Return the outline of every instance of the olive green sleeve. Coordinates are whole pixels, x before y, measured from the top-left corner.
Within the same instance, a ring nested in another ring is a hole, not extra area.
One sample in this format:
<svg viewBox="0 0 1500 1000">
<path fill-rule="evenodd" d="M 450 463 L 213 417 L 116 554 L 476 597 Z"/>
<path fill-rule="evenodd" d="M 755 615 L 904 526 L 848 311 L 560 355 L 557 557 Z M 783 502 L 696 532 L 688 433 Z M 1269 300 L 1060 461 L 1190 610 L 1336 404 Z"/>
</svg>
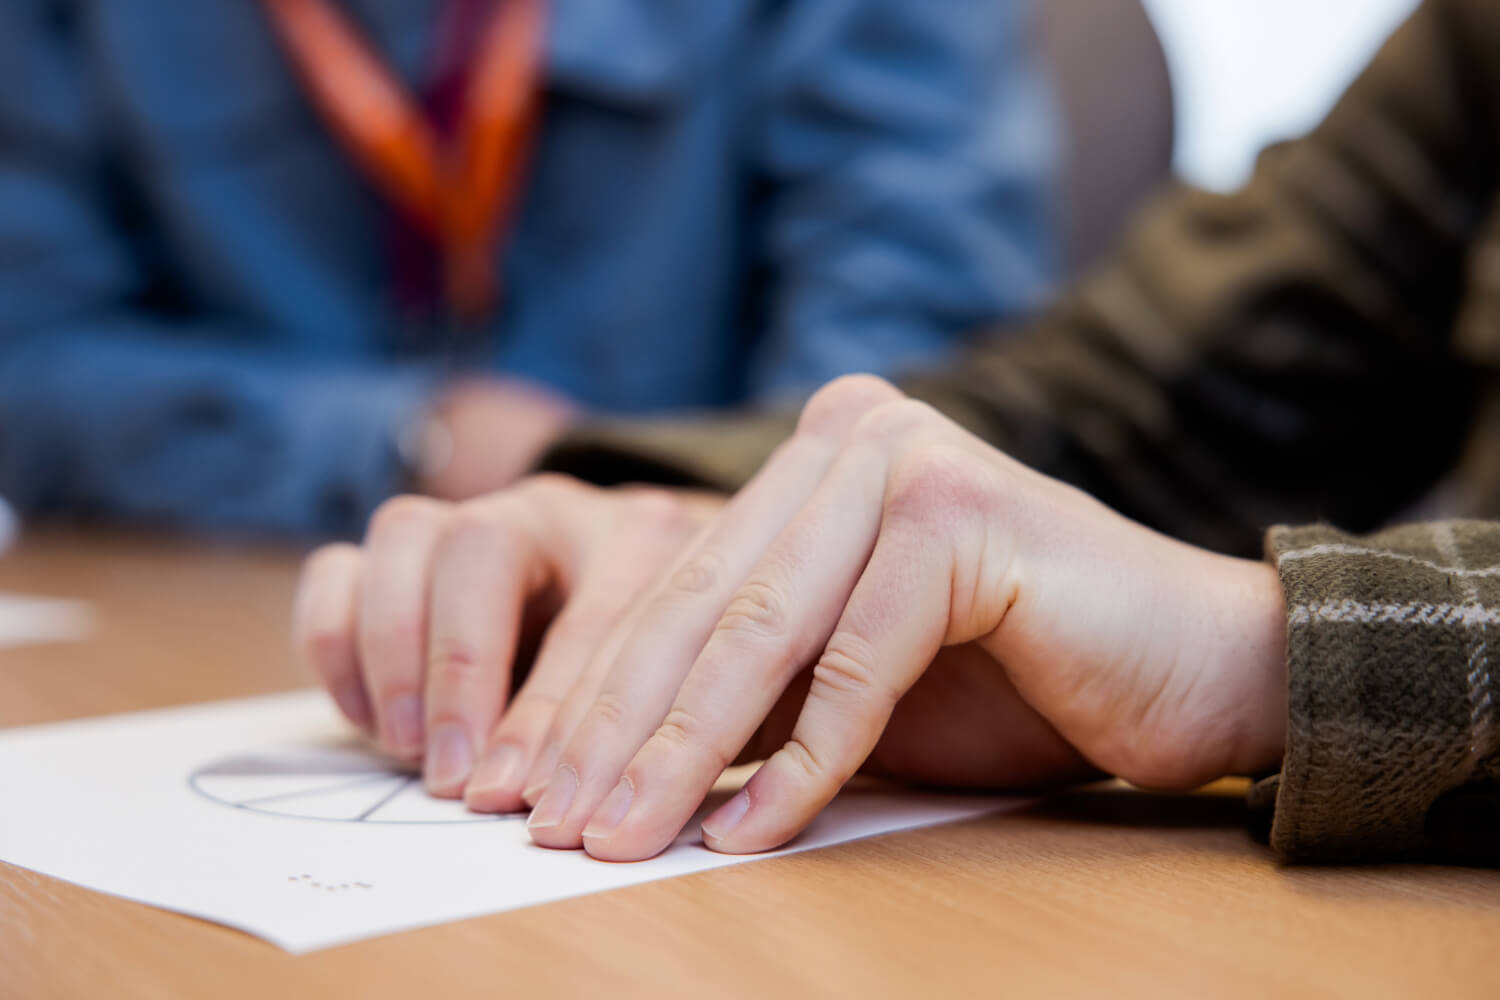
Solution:
<svg viewBox="0 0 1500 1000">
<path fill-rule="evenodd" d="M 1496 717 L 1500 658 L 1500 523 L 1459 521 L 1401 526 L 1367 537 L 1350 536 L 1325 526 L 1275 529 L 1268 534 L 1268 552 L 1281 577 L 1288 609 L 1289 723 L 1282 773 L 1257 785 L 1250 796 L 1252 811 L 1269 820 L 1269 842 L 1283 858 L 1298 862 L 1336 863 L 1411 858 L 1485 864 L 1500 864 L 1500 727 Z"/>
</svg>

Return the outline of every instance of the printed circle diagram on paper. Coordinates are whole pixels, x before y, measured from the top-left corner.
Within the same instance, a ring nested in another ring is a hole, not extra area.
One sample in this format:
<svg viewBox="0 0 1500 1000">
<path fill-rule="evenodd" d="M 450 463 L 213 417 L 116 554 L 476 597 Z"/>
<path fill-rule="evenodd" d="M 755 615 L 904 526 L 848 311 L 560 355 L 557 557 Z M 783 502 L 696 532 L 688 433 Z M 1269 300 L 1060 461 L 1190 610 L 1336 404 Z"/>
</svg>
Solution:
<svg viewBox="0 0 1500 1000">
<path fill-rule="evenodd" d="M 355 749 L 331 748 L 293 748 L 242 754 L 216 760 L 191 773 L 188 785 L 201 796 L 225 805 L 257 813 L 290 818 L 339 822 L 393 824 L 442 824 L 498 822 L 519 816 L 473 814 L 459 801 L 433 798 L 426 792 L 420 776 L 379 755 Z"/>
</svg>

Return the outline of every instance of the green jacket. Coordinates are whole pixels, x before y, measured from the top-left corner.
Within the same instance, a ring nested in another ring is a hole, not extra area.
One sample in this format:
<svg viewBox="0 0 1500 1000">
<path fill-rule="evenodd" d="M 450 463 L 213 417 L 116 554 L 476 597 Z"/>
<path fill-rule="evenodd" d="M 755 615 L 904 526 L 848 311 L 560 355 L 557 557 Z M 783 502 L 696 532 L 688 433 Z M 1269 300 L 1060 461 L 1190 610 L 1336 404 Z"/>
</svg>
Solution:
<svg viewBox="0 0 1500 1000">
<path fill-rule="evenodd" d="M 1230 197 L 1177 189 L 1144 212 L 1114 260 L 1021 334 L 981 341 L 962 362 L 902 385 L 1018 459 L 1085 489 L 1138 521 L 1194 543 L 1241 554 L 1262 550 L 1279 566 L 1288 603 L 1291 717 L 1283 771 L 1255 788 L 1251 803 L 1275 809 L 1270 841 L 1287 859 L 1343 861 L 1422 855 L 1472 861 L 1500 860 L 1500 645 L 1500 524 L 1478 520 L 1413 525 L 1358 539 L 1340 532 L 1368 532 L 1426 509 L 1473 518 L 1500 517 L 1500 60 L 1500 5 L 1491 0 L 1428 0 L 1394 36 L 1323 124 L 1307 138 L 1268 150 L 1248 187 Z M 793 413 L 770 413 L 736 420 L 602 427 L 579 433 L 555 452 L 549 464 L 600 481 L 642 479 L 733 488 L 744 481 L 792 426 Z"/>
</svg>

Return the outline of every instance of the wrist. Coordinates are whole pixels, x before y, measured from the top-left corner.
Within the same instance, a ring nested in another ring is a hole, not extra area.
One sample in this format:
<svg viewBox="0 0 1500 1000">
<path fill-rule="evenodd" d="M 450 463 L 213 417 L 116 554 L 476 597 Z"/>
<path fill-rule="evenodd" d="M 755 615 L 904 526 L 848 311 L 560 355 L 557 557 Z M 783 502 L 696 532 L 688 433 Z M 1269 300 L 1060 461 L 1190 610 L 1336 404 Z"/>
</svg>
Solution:
<svg viewBox="0 0 1500 1000">
<path fill-rule="evenodd" d="M 1231 618 L 1242 626 L 1229 637 L 1227 669 L 1231 672 L 1240 708 L 1238 736 L 1227 773 L 1239 775 L 1261 775 L 1278 769 L 1284 753 L 1287 718 L 1287 622 L 1284 596 L 1276 568 L 1263 562 L 1236 559 L 1239 578 L 1229 591 Z"/>
</svg>

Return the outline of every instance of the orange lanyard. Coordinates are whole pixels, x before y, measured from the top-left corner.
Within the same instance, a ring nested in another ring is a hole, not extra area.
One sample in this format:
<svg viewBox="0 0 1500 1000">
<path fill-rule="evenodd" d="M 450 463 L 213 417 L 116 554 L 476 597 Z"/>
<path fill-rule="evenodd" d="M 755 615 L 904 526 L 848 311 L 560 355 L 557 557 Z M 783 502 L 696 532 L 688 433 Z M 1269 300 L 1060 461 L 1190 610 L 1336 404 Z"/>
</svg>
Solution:
<svg viewBox="0 0 1500 1000">
<path fill-rule="evenodd" d="M 490 313 L 498 301 L 495 249 L 511 222 L 538 115 L 546 0 L 503 0 L 483 29 L 454 139 L 444 144 L 417 102 L 362 41 L 345 15 L 326 0 L 263 0 L 276 29 L 321 114 L 369 178 L 441 249 L 444 291 L 458 318 L 474 323 Z"/>
</svg>

